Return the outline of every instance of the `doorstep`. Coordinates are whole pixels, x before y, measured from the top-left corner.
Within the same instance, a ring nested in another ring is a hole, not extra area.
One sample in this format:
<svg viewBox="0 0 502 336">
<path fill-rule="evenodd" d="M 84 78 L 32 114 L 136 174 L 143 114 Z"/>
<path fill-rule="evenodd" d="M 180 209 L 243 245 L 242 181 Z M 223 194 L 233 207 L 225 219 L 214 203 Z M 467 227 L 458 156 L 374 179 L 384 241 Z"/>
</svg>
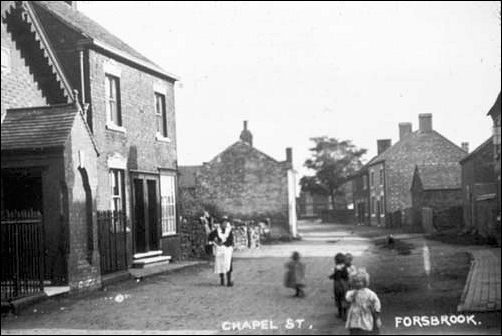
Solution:
<svg viewBox="0 0 502 336">
<path fill-rule="evenodd" d="M 130 275 L 134 278 L 139 279 L 159 274 L 164 273 L 171 272 L 175 271 L 194 266 L 205 264 L 208 262 L 206 261 L 188 261 L 184 262 L 180 262 L 164 264 L 153 265 L 147 268 L 130 268 L 129 271 Z"/>
<path fill-rule="evenodd" d="M 70 292 L 70 287 L 68 286 L 45 286 L 44 289 L 43 288 L 45 294 L 49 297 L 57 296 L 60 295 L 65 294 Z"/>
</svg>

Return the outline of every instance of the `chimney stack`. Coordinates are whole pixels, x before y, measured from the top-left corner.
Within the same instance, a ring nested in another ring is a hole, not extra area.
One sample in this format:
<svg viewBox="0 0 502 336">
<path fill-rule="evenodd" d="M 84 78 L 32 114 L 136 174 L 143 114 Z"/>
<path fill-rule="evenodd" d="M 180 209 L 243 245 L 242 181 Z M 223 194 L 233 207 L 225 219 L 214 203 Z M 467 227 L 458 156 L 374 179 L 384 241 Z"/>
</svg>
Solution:
<svg viewBox="0 0 502 336">
<path fill-rule="evenodd" d="M 403 122 L 399 123 L 399 140 L 402 140 L 407 136 L 412 133 L 412 123 L 408 122 Z"/>
<path fill-rule="evenodd" d="M 461 148 L 467 153 L 469 153 L 469 143 L 467 142 L 462 142 L 461 144 Z"/>
<path fill-rule="evenodd" d="M 248 124 L 247 121 L 244 121 L 243 124 L 243 129 L 240 135 L 240 139 L 245 142 L 252 146 L 253 142 L 253 138 L 252 134 L 247 128 Z"/>
<path fill-rule="evenodd" d="M 433 130 L 432 125 L 432 114 L 428 113 L 421 113 L 423 114 L 419 114 L 419 130 L 423 133 L 427 133 L 432 131 Z"/>
<path fill-rule="evenodd" d="M 293 159 L 292 154 L 292 149 L 291 147 L 287 147 L 286 150 L 286 161 L 292 164 Z"/>
<path fill-rule="evenodd" d="M 380 139 L 378 140 L 377 141 L 377 154 L 379 155 L 389 148 L 389 146 L 390 148 L 392 143 L 391 139 Z"/>
</svg>

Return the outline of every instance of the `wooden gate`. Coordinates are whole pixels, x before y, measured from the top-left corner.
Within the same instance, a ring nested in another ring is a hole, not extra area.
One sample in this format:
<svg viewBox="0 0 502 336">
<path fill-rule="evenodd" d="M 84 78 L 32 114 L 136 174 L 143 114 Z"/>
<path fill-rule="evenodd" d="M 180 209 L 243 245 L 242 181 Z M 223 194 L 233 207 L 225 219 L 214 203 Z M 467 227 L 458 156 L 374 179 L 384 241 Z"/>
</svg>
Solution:
<svg viewBox="0 0 502 336">
<path fill-rule="evenodd" d="M 111 211 L 98 211 L 97 215 L 98 221 L 100 262 L 101 270 L 101 274 L 107 274 L 127 269 L 127 234 L 126 217 L 123 212 Z"/>
<path fill-rule="evenodd" d="M 1 295 L 2 301 L 6 301 L 23 297 L 37 294 L 43 291 L 44 265 L 44 247 L 43 224 L 41 212 L 28 210 L 24 211 L 6 211 L 1 212 Z"/>
</svg>

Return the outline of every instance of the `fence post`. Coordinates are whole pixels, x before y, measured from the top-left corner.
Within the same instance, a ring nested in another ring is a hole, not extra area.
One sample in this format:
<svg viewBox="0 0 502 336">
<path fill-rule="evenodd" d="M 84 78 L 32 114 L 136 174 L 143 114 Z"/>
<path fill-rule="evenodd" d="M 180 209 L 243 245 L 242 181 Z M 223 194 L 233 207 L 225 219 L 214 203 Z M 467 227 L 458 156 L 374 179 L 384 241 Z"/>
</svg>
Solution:
<svg viewBox="0 0 502 336">
<path fill-rule="evenodd" d="M 17 297 L 19 293 L 20 288 L 18 287 L 20 286 L 19 281 L 20 266 L 19 263 L 19 231 L 18 233 L 19 228 L 18 225 L 14 225 L 14 237 L 15 245 L 14 243 L 15 256 L 15 260 L 14 281 L 14 296 Z"/>
</svg>

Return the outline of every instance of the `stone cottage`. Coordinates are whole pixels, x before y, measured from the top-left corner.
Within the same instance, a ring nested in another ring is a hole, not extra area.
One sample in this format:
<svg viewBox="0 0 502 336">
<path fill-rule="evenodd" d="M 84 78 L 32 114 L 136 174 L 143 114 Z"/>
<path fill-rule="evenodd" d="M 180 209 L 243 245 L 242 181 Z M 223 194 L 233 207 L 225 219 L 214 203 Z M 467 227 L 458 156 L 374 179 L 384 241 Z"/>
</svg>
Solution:
<svg viewBox="0 0 502 336">
<path fill-rule="evenodd" d="M 100 263 L 96 222 L 97 160 L 100 153 L 96 141 L 85 120 L 84 112 L 72 87 L 40 22 L 33 3 L 25 1 L 2 1 L 1 8 L 1 61 L 1 208 L 2 212 L 1 235 L 1 282 L 2 302 L 32 295 L 42 295 L 42 290 L 56 287 L 65 290 L 97 286 L 100 281 Z"/>
<path fill-rule="evenodd" d="M 366 165 L 367 173 L 360 178 L 368 177 L 368 191 L 370 221 L 372 225 L 411 225 L 411 219 L 407 212 L 412 208 L 412 197 L 411 190 L 414 173 L 417 165 L 450 164 L 458 163 L 466 154 L 465 150 L 455 144 L 433 129 L 432 124 L 432 114 L 419 114 L 419 130 L 412 131 L 412 123 L 399 123 L 399 141 L 381 152 Z"/>
<path fill-rule="evenodd" d="M 296 236 L 296 186 L 295 173 L 292 163 L 292 149 L 286 148 L 286 161 L 278 161 L 254 147 L 252 133 L 248 130 L 246 120 L 239 140 L 230 146 L 211 160 L 196 169 L 195 182 L 197 196 L 202 203 L 214 205 L 233 218 L 263 220 L 269 218 L 271 222 L 271 229 L 273 234 L 282 234 L 287 233 Z M 180 166 L 181 175 L 186 170 Z M 180 189 L 191 186 L 180 185 Z"/>
</svg>

